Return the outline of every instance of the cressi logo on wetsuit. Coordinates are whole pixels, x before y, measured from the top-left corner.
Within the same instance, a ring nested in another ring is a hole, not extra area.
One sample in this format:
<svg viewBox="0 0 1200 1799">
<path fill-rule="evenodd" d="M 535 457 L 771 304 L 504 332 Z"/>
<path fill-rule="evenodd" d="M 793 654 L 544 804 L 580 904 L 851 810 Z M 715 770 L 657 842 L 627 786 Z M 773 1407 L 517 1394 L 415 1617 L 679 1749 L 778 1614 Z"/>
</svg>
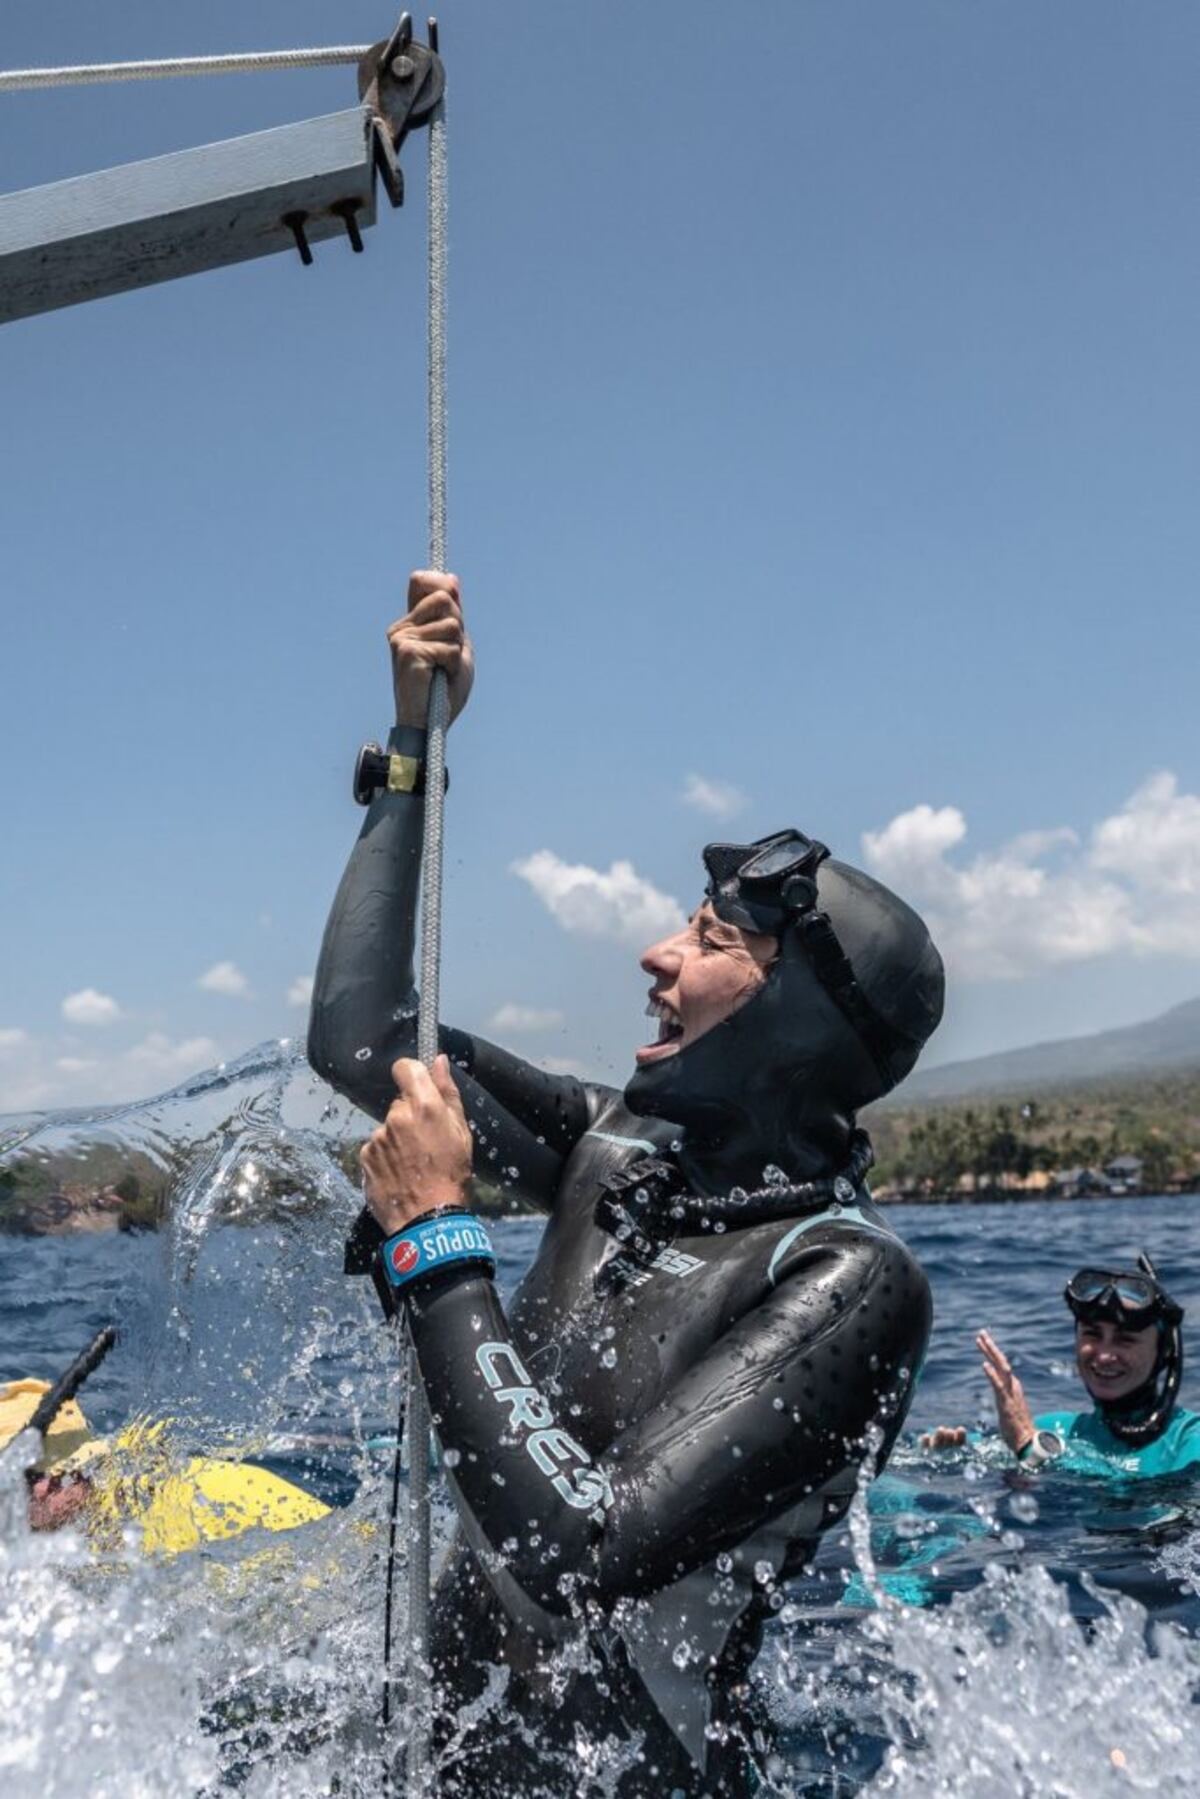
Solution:
<svg viewBox="0 0 1200 1799">
<path fill-rule="evenodd" d="M 666 1273 L 677 1278 L 683 1278 L 694 1273 L 705 1265 L 700 1257 L 681 1252 L 669 1246 L 660 1251 L 647 1269 L 633 1271 L 626 1278 L 626 1284 L 631 1287 L 640 1286 L 650 1279 L 654 1272 Z"/>
<path fill-rule="evenodd" d="M 528 1430 L 524 1447 L 536 1466 L 567 1505 L 580 1510 L 601 1512 L 613 1504 L 613 1493 L 607 1477 L 593 1463 L 586 1451 L 566 1431 L 556 1425 L 548 1400 L 537 1389 L 510 1342 L 486 1342 L 476 1350 L 476 1362 L 497 1402 L 509 1408 L 509 1425 L 515 1430 Z M 569 1467 L 573 1461 L 580 1472 Z M 508 1363 L 507 1384 L 504 1366 Z"/>
</svg>

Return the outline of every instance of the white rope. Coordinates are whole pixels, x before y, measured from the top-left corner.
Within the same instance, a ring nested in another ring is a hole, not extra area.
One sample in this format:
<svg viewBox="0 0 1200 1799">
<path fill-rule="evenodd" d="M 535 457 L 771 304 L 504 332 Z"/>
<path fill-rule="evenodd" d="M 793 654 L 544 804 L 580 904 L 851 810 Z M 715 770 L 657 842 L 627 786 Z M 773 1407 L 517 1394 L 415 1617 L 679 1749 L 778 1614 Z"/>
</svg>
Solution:
<svg viewBox="0 0 1200 1799">
<path fill-rule="evenodd" d="M 436 111 L 429 126 L 428 261 L 428 454 L 430 568 L 445 572 L 448 558 L 446 504 L 447 476 L 446 376 L 447 304 L 446 282 L 448 209 L 446 130 L 443 103 Z"/>
<path fill-rule="evenodd" d="M 408 1605 L 409 1648 L 406 1771 L 408 1794 L 422 1794 L 428 1776 L 432 1697 L 428 1658 L 430 1593 L 429 1409 L 414 1349 L 410 1347 L 408 1377 L 409 1480 Z M 446 341 L 447 182 L 444 102 L 435 110 L 429 128 L 428 235 L 428 425 L 429 567 L 437 572 L 447 570 Z M 441 942 L 445 743 L 448 714 L 447 677 L 438 669 L 431 682 L 427 722 L 422 904 L 421 981 L 418 1020 L 418 1055 L 429 1068 L 437 1055 Z"/>
<path fill-rule="evenodd" d="M 359 63 L 372 46 L 337 46 L 274 51 L 250 52 L 213 56 L 29 69 L 0 72 L 0 93 L 175 77 L 312 68 Z"/>
</svg>

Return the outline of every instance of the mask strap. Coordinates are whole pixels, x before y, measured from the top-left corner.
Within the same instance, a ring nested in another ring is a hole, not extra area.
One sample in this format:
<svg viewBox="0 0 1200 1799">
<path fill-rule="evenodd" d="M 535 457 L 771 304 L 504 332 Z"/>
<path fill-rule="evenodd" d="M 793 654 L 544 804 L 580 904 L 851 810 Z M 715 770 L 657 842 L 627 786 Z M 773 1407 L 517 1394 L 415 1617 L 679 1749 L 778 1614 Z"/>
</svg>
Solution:
<svg viewBox="0 0 1200 1799">
<path fill-rule="evenodd" d="M 813 907 L 796 917 L 796 926 L 818 980 L 852 1026 L 890 1087 L 899 1079 L 891 1058 L 902 1049 L 911 1048 L 909 1040 L 883 1020 L 871 1005 L 858 982 L 851 963 L 841 946 L 828 915 Z"/>
</svg>

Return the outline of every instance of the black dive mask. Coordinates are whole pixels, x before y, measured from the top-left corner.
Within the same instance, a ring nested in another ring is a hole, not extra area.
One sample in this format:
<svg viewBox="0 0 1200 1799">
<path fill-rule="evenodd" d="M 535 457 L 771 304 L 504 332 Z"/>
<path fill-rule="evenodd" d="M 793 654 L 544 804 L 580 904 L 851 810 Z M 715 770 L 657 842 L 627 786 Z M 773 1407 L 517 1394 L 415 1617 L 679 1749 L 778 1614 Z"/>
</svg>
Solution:
<svg viewBox="0 0 1200 1799">
<path fill-rule="evenodd" d="M 1075 1273 L 1064 1290 L 1064 1298 L 1076 1321 L 1092 1325 L 1104 1320 L 1134 1333 L 1155 1324 L 1159 1331 L 1158 1353 L 1152 1376 L 1139 1390 L 1113 1402 L 1096 1401 L 1112 1433 L 1134 1446 L 1153 1441 L 1166 1427 L 1182 1381 L 1183 1355 L 1181 1331 L 1184 1309 L 1165 1292 L 1148 1255 L 1140 1253 L 1135 1271 L 1118 1271 L 1084 1268 Z M 1160 1391 L 1159 1378 L 1165 1370 L 1166 1378 Z"/>
<path fill-rule="evenodd" d="M 725 922 L 750 931 L 780 936 L 790 927 L 799 935 L 815 976 L 858 1035 L 890 1089 L 907 1071 L 924 1038 L 908 1038 L 876 1013 L 859 984 L 827 913 L 819 908 L 816 874 L 831 853 L 825 845 L 791 828 L 748 846 L 711 843 L 702 854 L 709 877 L 706 894 L 714 912 Z"/>
<path fill-rule="evenodd" d="M 722 922 L 779 939 L 779 954 L 751 999 L 683 1049 L 640 1066 L 624 1089 L 633 1112 L 669 1120 L 687 1131 L 689 1145 L 739 1145 L 752 1169 L 775 1162 L 791 1174 L 839 1167 L 857 1108 L 889 1091 L 910 1069 L 941 1016 L 944 982 L 940 958 L 922 921 L 903 901 L 869 876 L 832 858 L 827 847 L 792 828 L 749 844 L 711 844 L 704 850 L 708 901 Z"/>
<path fill-rule="evenodd" d="M 1154 1323 L 1178 1324 L 1182 1321 L 1183 1309 L 1165 1293 L 1154 1274 L 1148 1257 L 1142 1255 L 1136 1271 L 1109 1271 L 1090 1268 L 1081 1269 L 1066 1285 L 1064 1297 L 1075 1318 L 1087 1324 L 1107 1320 L 1127 1330 L 1139 1331 Z"/>
</svg>

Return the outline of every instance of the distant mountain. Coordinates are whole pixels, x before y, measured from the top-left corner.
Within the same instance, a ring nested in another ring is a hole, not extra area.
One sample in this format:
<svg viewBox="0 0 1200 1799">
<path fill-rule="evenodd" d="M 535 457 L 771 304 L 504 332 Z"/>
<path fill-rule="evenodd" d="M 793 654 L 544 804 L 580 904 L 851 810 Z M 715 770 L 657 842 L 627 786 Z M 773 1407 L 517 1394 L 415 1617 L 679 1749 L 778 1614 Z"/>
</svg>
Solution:
<svg viewBox="0 0 1200 1799">
<path fill-rule="evenodd" d="M 902 1104 L 929 1100 L 962 1098 L 977 1094 L 1016 1093 L 1107 1078 L 1127 1078 L 1157 1074 L 1173 1068 L 1200 1066 L 1200 998 L 1182 1003 L 1148 1022 L 1077 1038 L 1052 1041 L 923 1070 L 904 1083 L 896 1098 Z"/>
</svg>

